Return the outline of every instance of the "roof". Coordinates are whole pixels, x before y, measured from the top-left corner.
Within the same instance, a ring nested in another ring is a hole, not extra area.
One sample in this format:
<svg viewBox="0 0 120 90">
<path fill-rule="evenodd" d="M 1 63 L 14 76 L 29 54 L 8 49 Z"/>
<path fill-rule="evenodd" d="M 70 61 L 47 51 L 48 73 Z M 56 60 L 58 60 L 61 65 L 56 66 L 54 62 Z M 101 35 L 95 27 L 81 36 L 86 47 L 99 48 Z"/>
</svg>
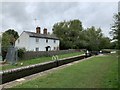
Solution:
<svg viewBox="0 0 120 90">
<path fill-rule="evenodd" d="M 53 35 L 45 34 L 41 34 L 33 32 L 25 31 L 23 31 L 29 35 L 29 37 L 35 37 L 40 38 L 53 39 L 59 40 L 58 36 L 57 38 L 56 36 L 56 35 L 51 34 Z"/>
</svg>

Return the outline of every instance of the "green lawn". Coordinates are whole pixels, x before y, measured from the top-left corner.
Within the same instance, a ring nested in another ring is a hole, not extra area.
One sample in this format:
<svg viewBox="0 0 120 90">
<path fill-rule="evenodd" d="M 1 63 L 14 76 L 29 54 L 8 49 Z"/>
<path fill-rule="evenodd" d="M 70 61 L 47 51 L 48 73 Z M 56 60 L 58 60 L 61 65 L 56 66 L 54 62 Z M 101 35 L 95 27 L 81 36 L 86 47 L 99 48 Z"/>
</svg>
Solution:
<svg viewBox="0 0 120 90">
<path fill-rule="evenodd" d="M 2 70 L 6 70 L 14 68 L 21 67 L 21 63 L 23 63 L 22 67 L 23 66 L 25 66 L 34 64 L 41 63 L 49 61 L 53 60 L 52 59 L 52 57 L 42 57 L 38 58 L 29 60 L 25 60 L 19 61 L 17 65 L 9 65 L 11 64 L 3 66 L 2 65 Z M 74 53 L 64 54 L 58 55 L 59 60 L 60 59 L 73 56 L 80 55 L 84 53 L 82 52 L 76 52 Z"/>
<path fill-rule="evenodd" d="M 117 88 L 118 86 L 118 62 L 117 55 L 109 54 L 111 55 L 99 56 L 93 57 L 90 59 L 89 60 L 74 64 L 74 65 L 67 67 L 63 69 L 57 70 L 50 74 L 43 76 L 42 76 L 38 78 L 21 84 L 13 88 Z"/>
</svg>

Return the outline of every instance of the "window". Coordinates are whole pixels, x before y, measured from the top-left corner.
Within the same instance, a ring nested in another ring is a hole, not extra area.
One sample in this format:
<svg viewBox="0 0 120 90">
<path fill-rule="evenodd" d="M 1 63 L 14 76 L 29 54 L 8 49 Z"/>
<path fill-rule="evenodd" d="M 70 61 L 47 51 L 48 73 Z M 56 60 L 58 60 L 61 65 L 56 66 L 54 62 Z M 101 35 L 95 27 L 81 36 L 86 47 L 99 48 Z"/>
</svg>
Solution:
<svg viewBox="0 0 120 90">
<path fill-rule="evenodd" d="M 39 42 L 39 38 L 36 38 L 36 42 Z"/>
<path fill-rule="evenodd" d="M 56 43 L 56 40 L 54 40 L 54 43 Z"/>
<path fill-rule="evenodd" d="M 39 49 L 40 48 L 36 47 L 36 51 L 39 51 Z"/>
<path fill-rule="evenodd" d="M 20 40 L 18 38 L 18 43 L 20 43 Z"/>
<path fill-rule="evenodd" d="M 46 39 L 46 43 L 48 43 L 48 39 Z"/>
</svg>

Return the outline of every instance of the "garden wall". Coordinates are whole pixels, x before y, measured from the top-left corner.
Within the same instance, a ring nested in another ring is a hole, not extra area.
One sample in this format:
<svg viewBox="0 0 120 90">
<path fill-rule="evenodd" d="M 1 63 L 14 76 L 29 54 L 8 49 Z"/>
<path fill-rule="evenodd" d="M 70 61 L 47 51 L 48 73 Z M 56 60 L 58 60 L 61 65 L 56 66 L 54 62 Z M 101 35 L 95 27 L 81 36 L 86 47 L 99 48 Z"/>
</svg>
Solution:
<svg viewBox="0 0 120 90">
<path fill-rule="evenodd" d="M 43 56 L 51 56 L 55 55 L 64 54 L 76 52 L 79 52 L 81 50 L 69 49 L 71 50 L 66 50 L 52 51 L 37 51 L 39 52 L 32 51 L 28 51 L 24 53 L 22 60 L 27 60 L 40 57 Z"/>
</svg>

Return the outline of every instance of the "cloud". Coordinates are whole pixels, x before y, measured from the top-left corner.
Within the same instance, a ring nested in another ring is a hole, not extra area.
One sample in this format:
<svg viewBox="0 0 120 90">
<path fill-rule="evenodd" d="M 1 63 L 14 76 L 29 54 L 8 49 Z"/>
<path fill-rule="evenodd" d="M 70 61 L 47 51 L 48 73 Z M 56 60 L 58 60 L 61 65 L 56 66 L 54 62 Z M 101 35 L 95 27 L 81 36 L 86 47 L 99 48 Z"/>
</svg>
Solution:
<svg viewBox="0 0 120 90">
<path fill-rule="evenodd" d="M 31 21 L 30 18 L 29 14 L 27 13 L 25 7 L 26 9 L 26 3 L 3 3 L 2 8 L 2 14 L 3 16 L 2 21 L 3 21 L 2 25 L 3 29 L 10 28 L 16 28 L 23 29 L 28 23 L 29 22 Z M 30 25 L 29 26 L 30 28 Z"/>
<path fill-rule="evenodd" d="M 120 12 L 120 0 L 118 3 L 118 12 Z"/>
<path fill-rule="evenodd" d="M 78 19 L 82 21 L 83 27 L 87 28 L 88 27 L 92 26 L 101 27 L 103 31 L 103 33 L 107 36 L 109 36 L 110 26 L 113 22 L 113 17 L 114 13 L 117 13 L 117 7 L 118 9 L 117 2 L 79 2 L 5 2 L 3 3 L 2 4 L 2 12 L 0 12 L 0 15 L 2 15 L 2 25 L 0 29 L 4 31 L 10 28 L 12 28 L 16 30 L 20 33 L 25 30 L 30 31 L 35 31 L 35 29 L 36 25 L 38 25 L 43 29 L 44 27 L 48 28 L 48 31 L 51 32 L 52 26 L 56 23 L 65 20 Z M 37 20 L 35 25 L 34 19 L 36 18 Z"/>
</svg>

